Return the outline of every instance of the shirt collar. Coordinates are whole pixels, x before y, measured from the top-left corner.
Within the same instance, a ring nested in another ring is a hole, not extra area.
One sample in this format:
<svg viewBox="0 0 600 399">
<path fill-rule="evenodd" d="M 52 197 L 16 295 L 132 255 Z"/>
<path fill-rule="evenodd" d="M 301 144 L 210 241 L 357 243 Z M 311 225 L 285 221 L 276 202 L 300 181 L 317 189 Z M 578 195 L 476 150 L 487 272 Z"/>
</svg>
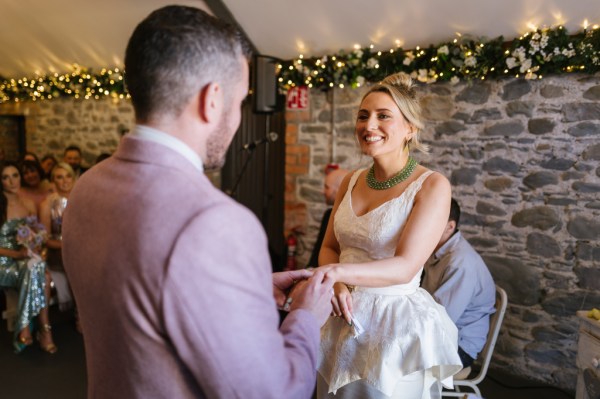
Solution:
<svg viewBox="0 0 600 399">
<path fill-rule="evenodd" d="M 133 137 L 140 139 L 154 142 L 167 147 L 175 151 L 181 155 L 194 165 L 200 172 L 204 172 L 203 163 L 201 157 L 182 141 L 175 137 L 162 131 L 146 126 L 137 124 L 133 131 L 129 134 Z"/>
<path fill-rule="evenodd" d="M 456 230 L 456 232 L 437 250 L 434 255 L 435 258 L 438 259 L 444 256 L 450 249 L 450 248 L 454 246 L 454 244 L 460 240 L 461 234 L 459 230 Z"/>
</svg>

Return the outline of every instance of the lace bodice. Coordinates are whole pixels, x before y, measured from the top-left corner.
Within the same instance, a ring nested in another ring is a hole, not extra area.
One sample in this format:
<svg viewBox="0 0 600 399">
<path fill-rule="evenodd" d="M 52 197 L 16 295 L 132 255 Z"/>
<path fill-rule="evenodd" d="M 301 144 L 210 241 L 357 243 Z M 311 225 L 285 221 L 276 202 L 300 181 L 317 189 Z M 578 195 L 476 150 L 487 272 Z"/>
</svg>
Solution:
<svg viewBox="0 0 600 399">
<path fill-rule="evenodd" d="M 360 263 L 372 260 L 388 258 L 394 256 L 400 235 L 412 209 L 415 196 L 421 188 L 424 181 L 433 171 L 427 171 L 409 185 L 402 194 L 361 216 L 357 216 L 352 208 L 351 193 L 362 170 L 358 170 L 352 175 L 347 191 L 342 200 L 335 216 L 334 225 L 334 232 L 340 246 L 340 263 Z"/>
</svg>

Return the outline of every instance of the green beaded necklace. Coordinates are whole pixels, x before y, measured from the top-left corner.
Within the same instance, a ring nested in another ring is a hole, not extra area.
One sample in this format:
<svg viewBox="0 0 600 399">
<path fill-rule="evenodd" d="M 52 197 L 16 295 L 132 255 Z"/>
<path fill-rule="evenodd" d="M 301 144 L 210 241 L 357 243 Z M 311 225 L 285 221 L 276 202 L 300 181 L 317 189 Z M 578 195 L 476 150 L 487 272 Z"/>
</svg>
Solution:
<svg viewBox="0 0 600 399">
<path fill-rule="evenodd" d="M 374 164 L 372 165 L 367 174 L 366 179 L 367 185 L 371 188 L 377 190 L 383 190 L 388 189 L 407 179 L 412 173 L 415 169 L 418 164 L 418 162 L 409 156 L 408 160 L 406 164 L 399 173 L 387 180 L 382 182 L 376 180 L 374 173 Z"/>
</svg>

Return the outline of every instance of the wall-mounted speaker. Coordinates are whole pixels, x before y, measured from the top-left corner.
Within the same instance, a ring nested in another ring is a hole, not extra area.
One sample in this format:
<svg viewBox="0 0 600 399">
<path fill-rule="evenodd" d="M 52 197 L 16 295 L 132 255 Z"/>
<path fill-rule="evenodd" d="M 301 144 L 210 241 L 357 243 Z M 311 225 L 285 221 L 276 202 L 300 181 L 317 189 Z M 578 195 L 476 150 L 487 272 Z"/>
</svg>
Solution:
<svg viewBox="0 0 600 399">
<path fill-rule="evenodd" d="M 252 87 L 253 111 L 257 113 L 270 113 L 280 111 L 283 109 L 284 102 L 282 98 L 278 93 L 277 86 L 277 64 L 281 61 L 277 58 L 261 55 L 254 55 L 252 61 Z"/>
</svg>

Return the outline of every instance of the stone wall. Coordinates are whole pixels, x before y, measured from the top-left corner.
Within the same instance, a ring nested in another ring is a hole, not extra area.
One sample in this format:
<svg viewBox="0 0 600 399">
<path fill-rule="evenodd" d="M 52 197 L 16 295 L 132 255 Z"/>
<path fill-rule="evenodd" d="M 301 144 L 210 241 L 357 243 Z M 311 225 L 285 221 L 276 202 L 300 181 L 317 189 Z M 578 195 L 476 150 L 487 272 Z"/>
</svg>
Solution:
<svg viewBox="0 0 600 399">
<path fill-rule="evenodd" d="M 24 115 L 25 119 L 26 148 L 41 157 L 47 154 L 54 155 L 58 160 L 62 159 L 64 148 L 72 144 L 78 145 L 82 149 L 84 166 L 91 166 L 99 154 L 104 152 L 111 153 L 116 149 L 122 133 L 132 128 L 134 124 L 134 115 L 131 103 L 127 100 L 90 100 L 58 99 L 50 101 L 44 101 L 0 104 L 0 115 Z"/>
<path fill-rule="evenodd" d="M 573 391 L 576 383 L 577 321 L 575 311 L 600 306 L 600 76 L 564 75 L 536 81 L 514 79 L 457 84 L 437 83 L 420 87 L 427 121 L 424 138 L 432 147 L 429 155 L 415 154 L 417 160 L 448 177 L 453 185 L 453 194 L 462 206 L 461 230 L 486 261 L 497 283 L 508 292 L 509 306 L 494 355 L 493 367 L 539 380 Z M 286 229 L 300 231 L 305 251 L 299 254 L 299 265 L 306 264 L 325 206 L 322 193 L 323 169 L 328 162 L 336 162 L 349 169 L 370 163 L 358 153 L 353 134 L 355 114 L 364 89 L 336 89 L 334 94 L 311 90 L 309 110 L 287 112 Z"/>
</svg>

